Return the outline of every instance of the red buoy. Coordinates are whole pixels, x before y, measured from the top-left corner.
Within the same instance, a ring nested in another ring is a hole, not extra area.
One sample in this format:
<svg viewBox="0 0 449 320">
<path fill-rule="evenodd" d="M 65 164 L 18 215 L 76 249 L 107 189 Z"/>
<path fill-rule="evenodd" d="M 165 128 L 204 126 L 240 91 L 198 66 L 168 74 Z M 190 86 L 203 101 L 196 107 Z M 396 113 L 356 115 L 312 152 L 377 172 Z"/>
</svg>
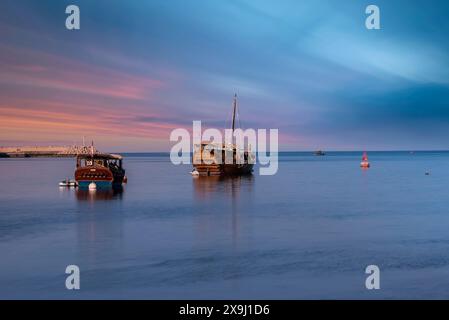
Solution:
<svg viewBox="0 0 449 320">
<path fill-rule="evenodd" d="M 364 168 L 368 168 L 370 167 L 370 163 L 369 163 L 367 154 L 368 153 L 364 152 L 362 158 L 362 160 L 360 164 L 360 167 Z"/>
</svg>

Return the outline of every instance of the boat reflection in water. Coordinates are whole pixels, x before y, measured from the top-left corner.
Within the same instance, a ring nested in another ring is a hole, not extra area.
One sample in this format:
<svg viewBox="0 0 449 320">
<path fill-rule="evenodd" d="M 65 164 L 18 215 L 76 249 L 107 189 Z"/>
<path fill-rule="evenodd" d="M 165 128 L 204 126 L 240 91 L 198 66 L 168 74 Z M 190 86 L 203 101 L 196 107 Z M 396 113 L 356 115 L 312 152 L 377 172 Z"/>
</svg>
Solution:
<svg viewBox="0 0 449 320">
<path fill-rule="evenodd" d="M 196 198 L 205 200 L 206 199 L 219 198 L 225 196 L 231 195 L 233 200 L 235 200 L 239 197 L 241 193 L 247 194 L 251 192 L 253 187 L 254 181 L 254 176 L 250 175 L 244 175 L 240 176 L 220 176 L 198 177 L 192 179 L 194 187 L 195 193 Z"/>
<path fill-rule="evenodd" d="M 77 204 L 77 213 L 76 217 L 77 231 L 77 245 L 76 249 L 78 255 L 85 266 L 96 266 L 99 260 L 104 259 L 111 261 L 115 259 L 120 259 L 124 252 L 123 241 L 125 232 L 124 229 L 124 215 L 122 203 L 124 187 L 115 187 L 93 190 L 89 190 L 85 188 L 78 188 L 74 190 Z M 95 273 L 95 276 L 91 275 L 85 275 L 85 282 L 87 282 L 93 287 L 99 287 L 109 281 L 106 275 Z"/>
<path fill-rule="evenodd" d="M 247 213 L 252 211 L 253 202 L 248 200 L 252 197 L 255 177 L 250 174 L 245 176 L 219 176 L 199 177 L 192 179 L 194 194 L 196 201 L 194 206 L 197 213 L 196 220 L 196 233 L 198 237 L 198 241 L 203 245 L 207 242 L 209 244 L 221 237 L 229 239 L 232 251 L 238 250 L 239 244 L 243 233 L 242 228 L 246 230 L 248 216 Z"/>
<path fill-rule="evenodd" d="M 123 196 L 124 188 L 121 186 L 117 186 L 117 187 L 101 189 L 94 190 L 90 190 L 83 188 L 77 188 L 75 192 L 76 192 L 76 197 L 78 201 L 92 201 L 117 200 L 121 200 Z"/>
</svg>

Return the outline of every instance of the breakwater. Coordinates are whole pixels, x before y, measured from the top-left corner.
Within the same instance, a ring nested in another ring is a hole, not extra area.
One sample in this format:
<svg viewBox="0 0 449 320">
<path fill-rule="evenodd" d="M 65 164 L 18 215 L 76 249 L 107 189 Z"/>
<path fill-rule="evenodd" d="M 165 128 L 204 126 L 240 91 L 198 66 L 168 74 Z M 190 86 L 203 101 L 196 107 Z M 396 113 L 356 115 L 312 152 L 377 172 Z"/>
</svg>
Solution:
<svg viewBox="0 0 449 320">
<path fill-rule="evenodd" d="M 91 153 L 93 147 L 89 146 L 81 146 L 73 145 L 71 146 L 38 146 L 0 147 L 0 158 L 17 158 L 40 157 L 75 157 L 76 155 L 83 154 Z M 98 151 L 94 148 L 93 152 L 95 153 Z"/>
</svg>

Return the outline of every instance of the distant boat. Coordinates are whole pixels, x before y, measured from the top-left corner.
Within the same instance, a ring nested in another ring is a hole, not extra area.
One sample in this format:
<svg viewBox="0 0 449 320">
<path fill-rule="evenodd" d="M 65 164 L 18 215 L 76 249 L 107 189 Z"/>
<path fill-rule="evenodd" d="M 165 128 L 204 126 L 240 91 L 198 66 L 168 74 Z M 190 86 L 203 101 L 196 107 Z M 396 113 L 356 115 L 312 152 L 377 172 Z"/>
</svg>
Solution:
<svg viewBox="0 0 449 320">
<path fill-rule="evenodd" d="M 201 143 L 194 146 L 193 161 L 194 171 L 192 171 L 192 175 L 197 176 L 230 176 L 247 175 L 252 173 L 255 160 L 254 156 L 251 152 L 242 150 L 243 151 L 237 150 L 237 146 L 234 144 L 212 143 L 208 141 L 202 141 Z M 232 133 L 234 133 L 237 107 L 237 95 L 235 95 L 233 102 L 232 129 Z M 232 159 L 232 163 L 225 163 L 226 157 Z M 219 157 L 221 155 L 221 162 L 220 164 Z M 204 149 L 207 151 L 203 153 Z"/>
<path fill-rule="evenodd" d="M 76 163 L 75 180 L 79 187 L 84 188 L 89 188 L 89 184 L 93 187 L 92 183 L 95 184 L 96 188 L 102 188 L 116 186 L 114 185 L 121 186 L 126 180 L 125 171 L 122 165 L 123 159 L 120 155 L 96 153 L 92 152 L 91 154 L 86 154 L 78 155 L 76 159 Z"/>
<path fill-rule="evenodd" d="M 324 156 L 326 153 L 324 151 L 320 150 L 316 151 L 313 153 L 317 156 Z"/>
<path fill-rule="evenodd" d="M 368 168 L 370 167 L 370 163 L 369 163 L 367 154 L 368 153 L 364 152 L 362 158 L 362 160 L 360 164 L 360 167 L 364 168 Z"/>
</svg>

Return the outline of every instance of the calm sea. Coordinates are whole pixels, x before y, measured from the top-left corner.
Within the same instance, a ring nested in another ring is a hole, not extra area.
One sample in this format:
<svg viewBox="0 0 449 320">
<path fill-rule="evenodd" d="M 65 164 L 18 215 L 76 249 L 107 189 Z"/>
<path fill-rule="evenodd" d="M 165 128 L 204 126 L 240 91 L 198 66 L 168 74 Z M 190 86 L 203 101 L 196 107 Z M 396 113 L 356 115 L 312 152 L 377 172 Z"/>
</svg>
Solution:
<svg viewBox="0 0 449 320">
<path fill-rule="evenodd" d="M 57 187 L 60 180 L 73 175 L 74 159 L 0 159 L 0 298 L 117 298 L 182 299 L 208 298 L 241 299 L 354 298 L 367 299 L 390 298 L 449 298 L 449 152 L 369 152 L 372 168 L 364 171 L 359 168 L 361 153 L 352 153 L 332 153 L 319 157 L 306 153 L 282 154 L 278 173 L 273 176 L 255 176 L 230 179 L 194 178 L 189 174 L 190 166 L 174 166 L 164 154 L 125 155 L 125 166 L 129 180 L 122 192 L 85 192 Z M 79 265 L 81 272 L 81 290 L 71 292 L 65 288 L 65 267 L 72 264 Z M 365 289 L 365 267 L 372 264 L 379 266 L 381 290 Z"/>
</svg>

